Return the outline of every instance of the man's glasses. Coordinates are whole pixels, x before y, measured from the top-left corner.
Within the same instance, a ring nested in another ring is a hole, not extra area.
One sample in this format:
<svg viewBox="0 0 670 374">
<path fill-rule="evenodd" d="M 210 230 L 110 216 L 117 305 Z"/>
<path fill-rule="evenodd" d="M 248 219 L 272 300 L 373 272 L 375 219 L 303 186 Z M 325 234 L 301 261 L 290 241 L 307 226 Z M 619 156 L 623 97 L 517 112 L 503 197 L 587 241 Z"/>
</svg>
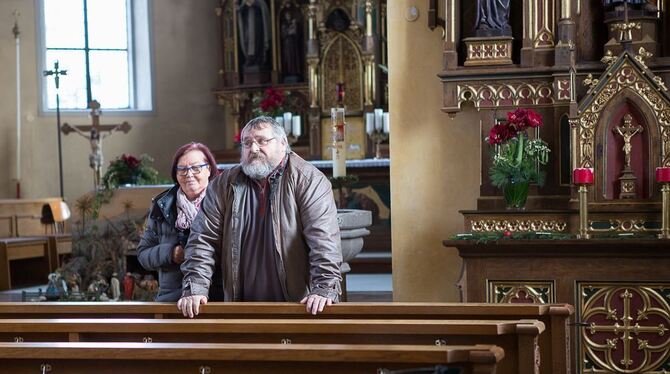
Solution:
<svg viewBox="0 0 670 374">
<path fill-rule="evenodd" d="M 194 176 L 200 173 L 203 168 L 208 168 L 209 164 L 206 163 L 204 164 L 189 166 L 177 166 L 176 170 L 176 174 L 180 176 L 187 176 L 190 170 Z"/>
<path fill-rule="evenodd" d="M 254 143 L 256 143 L 259 147 L 263 147 L 269 144 L 270 141 L 275 139 L 274 137 L 272 138 L 267 138 L 247 139 L 243 140 L 242 145 L 246 148 L 251 148 Z"/>
</svg>

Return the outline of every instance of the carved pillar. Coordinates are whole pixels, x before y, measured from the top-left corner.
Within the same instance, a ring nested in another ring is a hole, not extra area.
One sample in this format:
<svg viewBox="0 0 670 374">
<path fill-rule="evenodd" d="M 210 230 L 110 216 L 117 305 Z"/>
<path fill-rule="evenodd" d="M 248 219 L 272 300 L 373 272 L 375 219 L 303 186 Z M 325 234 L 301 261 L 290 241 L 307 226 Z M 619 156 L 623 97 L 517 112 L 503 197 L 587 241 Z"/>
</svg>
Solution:
<svg viewBox="0 0 670 374">
<path fill-rule="evenodd" d="M 375 70 L 376 66 L 374 53 L 375 49 L 375 41 L 373 36 L 372 17 L 373 5 L 372 0 L 365 0 L 365 14 L 366 24 L 363 48 L 364 74 L 364 110 L 368 111 L 372 110 L 374 106 L 375 88 Z"/>
<path fill-rule="evenodd" d="M 553 53 L 555 32 L 554 13 L 554 0 L 529 0 L 524 2 L 524 24 L 523 41 L 521 53 L 521 66 L 549 65 Z"/>
<path fill-rule="evenodd" d="M 555 53 L 555 65 L 559 66 L 564 65 L 574 65 L 575 57 L 575 51 L 574 42 L 576 25 L 572 17 L 572 0 L 561 0 L 561 10 L 560 19 L 558 27 L 558 42 Z"/>
<path fill-rule="evenodd" d="M 458 42 L 460 39 L 460 0 L 446 0 L 445 18 L 446 22 L 444 53 L 444 70 L 452 70 L 458 68 Z"/>
<path fill-rule="evenodd" d="M 308 34 L 306 60 L 308 67 L 309 98 L 308 119 L 310 138 L 310 158 L 315 159 L 321 158 L 321 111 L 318 100 L 318 67 L 320 59 L 318 42 L 316 34 L 316 25 L 317 5 L 316 0 L 310 0 L 307 10 L 308 20 Z"/>
</svg>

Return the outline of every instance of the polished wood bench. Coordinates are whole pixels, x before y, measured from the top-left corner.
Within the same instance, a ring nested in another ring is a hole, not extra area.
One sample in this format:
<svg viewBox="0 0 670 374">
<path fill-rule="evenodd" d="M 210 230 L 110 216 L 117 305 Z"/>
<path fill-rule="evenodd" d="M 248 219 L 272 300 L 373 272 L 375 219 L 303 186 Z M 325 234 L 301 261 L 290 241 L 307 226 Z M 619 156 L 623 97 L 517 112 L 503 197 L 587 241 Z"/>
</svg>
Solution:
<svg viewBox="0 0 670 374">
<path fill-rule="evenodd" d="M 537 337 L 544 331 L 544 324 L 536 320 L 508 321 L 474 320 L 413 320 L 353 319 L 134 319 L 14 319 L 0 320 L 0 342 L 184 342 L 201 343 L 271 343 L 316 344 L 417 344 L 425 345 L 490 344 L 499 346 L 507 352 L 507 357 L 500 365 L 500 373 L 534 374 L 539 368 Z"/>
<path fill-rule="evenodd" d="M 351 303 L 347 302 L 333 305 L 325 309 L 323 313 L 316 316 L 306 314 L 304 306 L 294 303 L 210 303 L 201 307 L 201 314 L 196 318 L 223 318 L 326 319 L 330 318 L 345 319 L 439 319 L 446 320 L 480 319 L 503 320 L 537 319 L 545 324 L 545 332 L 541 334 L 539 340 L 542 374 L 570 373 L 569 328 L 568 323 L 570 318 L 574 313 L 574 308 L 568 304 L 497 304 L 475 303 Z M 174 303 L 156 303 L 124 302 L 114 303 L 78 302 L 76 303 L 0 303 L 0 318 L 83 318 L 108 316 L 112 318 L 183 318 Z"/>
<path fill-rule="evenodd" d="M 48 281 L 48 275 L 51 269 L 49 250 L 49 243 L 47 237 L 22 237 L 18 238 L 4 238 L 0 239 L 0 291 L 8 290 L 17 284 L 24 285 L 46 284 Z"/>
<path fill-rule="evenodd" d="M 13 373 L 48 373 L 89 374 L 122 373 L 126 374 L 143 373 L 306 373 L 310 372 L 329 373 L 375 373 L 382 368 L 394 370 L 439 365 L 460 368 L 463 374 L 496 373 L 496 366 L 504 356 L 504 351 L 499 347 L 487 345 L 463 346 L 394 345 L 300 344 L 222 344 L 200 343 L 0 343 L 0 357 L 3 369 Z"/>
</svg>

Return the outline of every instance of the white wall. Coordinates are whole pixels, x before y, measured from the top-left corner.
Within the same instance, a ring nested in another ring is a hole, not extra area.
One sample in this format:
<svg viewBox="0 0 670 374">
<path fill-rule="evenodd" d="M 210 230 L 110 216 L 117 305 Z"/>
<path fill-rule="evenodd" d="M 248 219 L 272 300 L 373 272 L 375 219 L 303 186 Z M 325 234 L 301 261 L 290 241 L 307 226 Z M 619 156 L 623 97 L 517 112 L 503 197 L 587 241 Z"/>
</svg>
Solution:
<svg viewBox="0 0 670 374">
<path fill-rule="evenodd" d="M 103 112 L 101 124 L 128 121 L 133 127 L 129 134 L 116 133 L 104 140 L 105 164 L 124 153 L 138 154 L 146 153 L 155 158 L 155 166 L 164 177 L 168 178 L 172 155 L 178 146 L 191 140 L 203 142 L 213 149 L 223 149 L 226 137 L 224 130 L 224 111 L 212 93 L 219 85 L 220 52 L 219 19 L 214 12 L 219 0 L 154 0 L 149 2 L 151 10 L 155 105 L 153 113 L 138 115 L 122 115 Z M 22 140 L 22 194 L 24 198 L 59 196 L 56 115 L 42 115 L 38 112 L 39 82 L 37 61 L 35 0 L 1 0 L 0 5 L 0 102 L 0 158 L 4 167 L 0 177 L 0 198 L 15 198 L 14 172 L 16 161 L 15 141 L 16 113 L 15 41 L 11 30 L 13 23 L 12 11 L 20 11 L 19 25 L 21 30 Z M 77 198 L 93 188 L 93 174 L 88 163 L 90 145 L 84 138 L 71 134 L 62 137 L 65 196 L 72 206 Z M 74 124 L 91 124 L 87 115 L 62 117 L 62 121 Z"/>
</svg>

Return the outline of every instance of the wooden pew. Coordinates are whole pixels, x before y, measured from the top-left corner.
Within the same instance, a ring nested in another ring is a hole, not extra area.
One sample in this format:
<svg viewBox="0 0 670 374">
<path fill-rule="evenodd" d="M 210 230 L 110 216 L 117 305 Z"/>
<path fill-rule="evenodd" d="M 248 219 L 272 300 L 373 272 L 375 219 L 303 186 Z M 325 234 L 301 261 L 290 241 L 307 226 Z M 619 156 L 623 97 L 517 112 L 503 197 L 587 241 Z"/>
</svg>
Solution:
<svg viewBox="0 0 670 374">
<path fill-rule="evenodd" d="M 3 369 L 13 373 L 50 373 L 89 374 L 122 373 L 126 374 L 143 373 L 212 373 L 376 373 L 379 368 L 402 369 L 440 365 L 461 368 L 463 374 L 496 373 L 496 365 L 505 355 L 500 347 L 486 345 L 464 346 L 368 345 L 329 344 L 325 345 L 301 344 L 257 344 L 157 343 L 0 343 L 0 357 Z"/>
<path fill-rule="evenodd" d="M 335 318 L 340 319 L 440 319 L 445 320 L 490 319 L 494 320 L 509 319 L 535 319 L 544 323 L 546 330 L 540 336 L 539 342 L 542 374 L 550 374 L 571 373 L 570 360 L 569 320 L 575 309 L 569 304 L 495 304 L 473 303 L 347 303 L 334 304 L 317 316 L 307 315 L 303 305 L 291 303 L 212 303 L 202 306 L 199 318 L 266 318 L 285 319 L 289 318 L 310 319 Z M 102 303 L 0 303 L 0 318 L 90 318 L 108 316 L 112 318 L 183 318 L 176 308 L 175 303 L 140 303 L 136 302 Z"/>
<path fill-rule="evenodd" d="M 63 265 L 63 261 L 64 257 L 72 253 L 72 234 L 55 234 L 47 236 L 48 243 L 49 249 L 49 259 L 51 272 L 55 271 L 59 267 Z"/>
<path fill-rule="evenodd" d="M 47 237 L 26 237 L 22 238 L 8 238 L 0 239 L 0 291 L 11 289 L 14 284 L 46 284 L 48 281 L 47 277 L 50 271 L 51 267 L 49 259 L 49 246 Z"/>
<path fill-rule="evenodd" d="M 0 341 L 48 342 L 151 342 L 234 343 L 286 343 L 309 344 L 411 344 L 434 345 L 483 343 L 501 346 L 507 353 L 507 357 L 500 365 L 500 373 L 535 374 L 539 368 L 537 338 L 544 330 L 544 324 L 536 320 L 511 321 L 469 320 L 416 320 L 314 319 L 308 320 L 294 319 L 70 319 L 10 319 L 0 321 Z"/>
</svg>

